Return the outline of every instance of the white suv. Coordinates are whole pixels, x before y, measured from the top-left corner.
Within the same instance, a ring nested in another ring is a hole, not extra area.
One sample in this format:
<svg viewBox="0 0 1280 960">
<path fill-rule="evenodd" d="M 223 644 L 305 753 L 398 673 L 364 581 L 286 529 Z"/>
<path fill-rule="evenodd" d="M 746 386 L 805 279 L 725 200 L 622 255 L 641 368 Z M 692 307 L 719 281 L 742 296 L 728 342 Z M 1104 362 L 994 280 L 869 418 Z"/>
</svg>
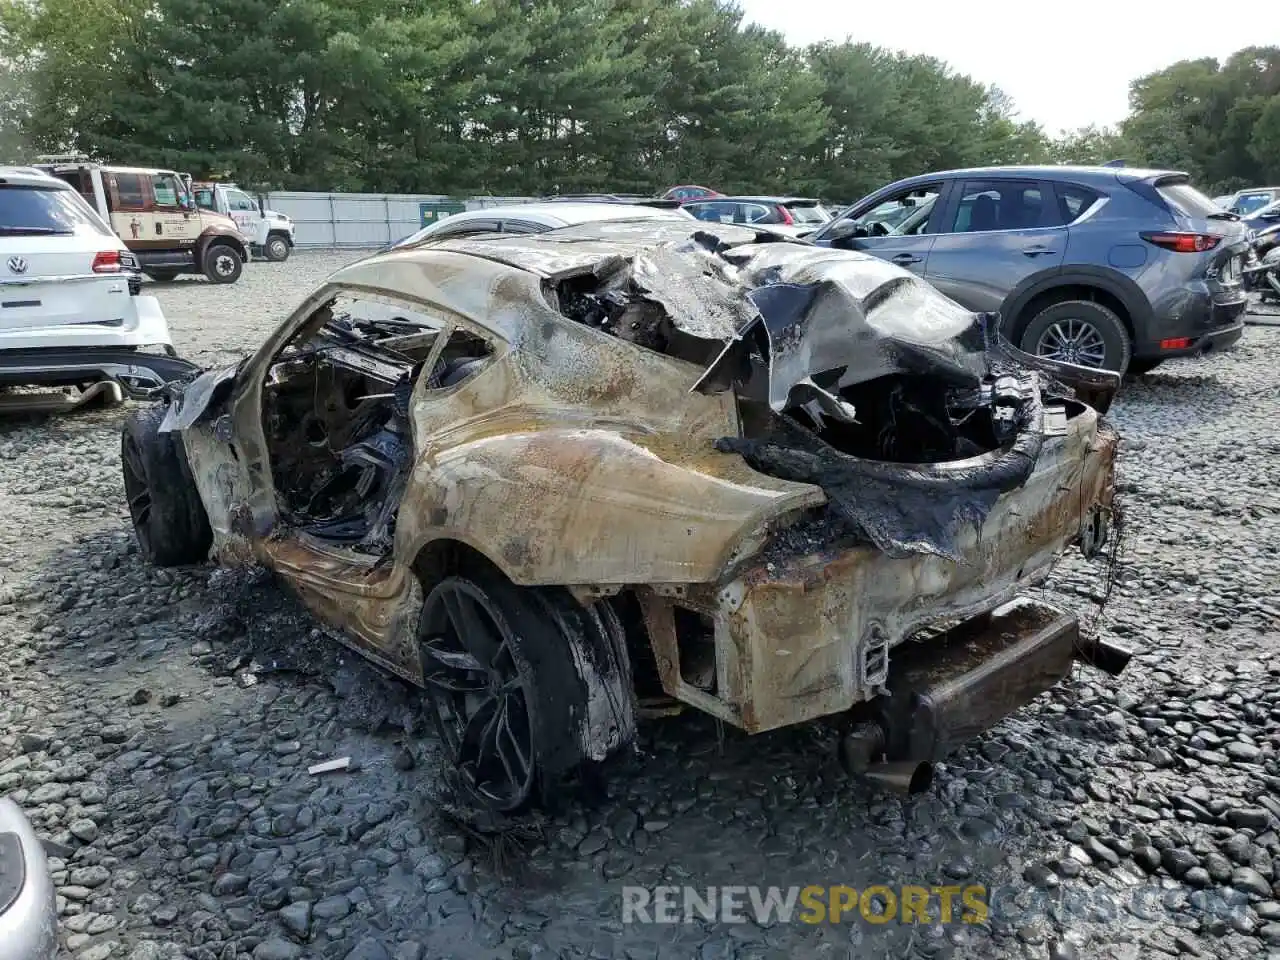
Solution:
<svg viewBox="0 0 1280 960">
<path fill-rule="evenodd" d="M 106 393 L 118 400 L 125 394 L 143 395 L 193 368 L 175 357 L 167 325 L 157 298 L 140 295 L 141 282 L 135 257 L 71 186 L 36 169 L 0 166 L 0 387 L 44 385 L 78 387 L 89 396 Z M 68 400 L 73 407 L 88 396 Z M 24 405 L 6 401 L 0 408 Z M 158 354 L 144 351 L 147 347 L 160 348 Z"/>
</svg>

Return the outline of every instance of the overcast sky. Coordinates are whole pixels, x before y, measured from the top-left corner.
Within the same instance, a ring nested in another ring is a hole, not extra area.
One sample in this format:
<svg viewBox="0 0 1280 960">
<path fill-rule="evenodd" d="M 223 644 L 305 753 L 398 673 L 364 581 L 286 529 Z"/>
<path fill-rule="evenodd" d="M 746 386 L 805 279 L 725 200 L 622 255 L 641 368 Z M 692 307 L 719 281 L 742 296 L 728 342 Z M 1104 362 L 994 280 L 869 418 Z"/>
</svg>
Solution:
<svg viewBox="0 0 1280 960">
<path fill-rule="evenodd" d="M 1040 122 L 1050 134 L 1090 124 L 1112 125 L 1126 116 L 1129 81 L 1179 60 L 1213 56 L 1221 60 L 1244 45 L 1280 44 L 1280 11 L 1273 0 L 1254 5 L 1186 3 L 1182 10 L 1173 4 L 1130 3 L 1123 0 L 1090 0 L 1014 2 L 1007 0 L 921 0 L 893 3 L 882 0 L 737 0 L 749 19 L 782 32 L 793 45 L 847 39 L 937 57 L 980 82 L 1000 87 L 1014 99 L 1022 118 Z"/>
</svg>

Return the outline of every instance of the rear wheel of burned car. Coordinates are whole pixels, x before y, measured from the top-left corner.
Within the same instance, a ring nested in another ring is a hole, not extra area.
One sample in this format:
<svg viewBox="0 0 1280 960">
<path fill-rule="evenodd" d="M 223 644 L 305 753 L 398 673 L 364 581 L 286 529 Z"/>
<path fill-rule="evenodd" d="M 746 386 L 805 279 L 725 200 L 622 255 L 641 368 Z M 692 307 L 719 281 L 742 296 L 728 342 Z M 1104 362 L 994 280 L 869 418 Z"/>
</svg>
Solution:
<svg viewBox="0 0 1280 960">
<path fill-rule="evenodd" d="M 1041 310 L 1032 317 L 1022 333 L 1020 347 L 1027 353 L 1066 363 L 1124 373 L 1130 362 L 1132 346 L 1129 334 L 1119 316 L 1106 306 L 1092 301 L 1075 300 L 1052 304 Z"/>
<path fill-rule="evenodd" d="M 512 813 L 547 797 L 560 776 L 604 755 L 629 740 L 635 728 L 630 702 L 629 669 L 621 669 L 602 684 L 599 677 L 583 675 L 605 660 L 621 660 L 621 628 L 611 609 L 599 604 L 585 609 L 560 590 L 517 587 L 495 572 L 479 571 L 443 578 L 427 595 L 419 625 L 419 648 L 429 709 L 461 789 L 469 800 L 500 813 Z M 604 723 L 593 752 L 588 740 L 589 716 L 600 717 L 599 704 L 591 699 L 612 682 L 614 717 Z"/>
<path fill-rule="evenodd" d="M 222 284 L 232 283 L 239 279 L 243 268 L 243 262 L 238 251 L 228 243 L 213 243 L 206 250 L 202 264 L 203 272 L 210 282 Z"/>
<path fill-rule="evenodd" d="M 148 562 L 160 566 L 174 566 L 203 562 L 206 558 L 213 538 L 204 507 L 186 464 L 185 453 L 176 434 L 158 432 L 167 408 L 158 404 L 143 408 L 130 416 L 123 427 L 121 454 L 125 493 L 141 556 Z"/>
</svg>

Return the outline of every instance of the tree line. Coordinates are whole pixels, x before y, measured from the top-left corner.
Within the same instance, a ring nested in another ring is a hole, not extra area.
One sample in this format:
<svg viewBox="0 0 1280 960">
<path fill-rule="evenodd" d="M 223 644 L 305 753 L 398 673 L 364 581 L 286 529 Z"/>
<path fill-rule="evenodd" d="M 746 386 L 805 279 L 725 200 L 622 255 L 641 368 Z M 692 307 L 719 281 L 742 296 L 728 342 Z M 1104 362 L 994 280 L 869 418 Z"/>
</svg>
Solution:
<svg viewBox="0 0 1280 960">
<path fill-rule="evenodd" d="M 747 23 L 730 0 L 0 0 L 0 159 L 28 160 L 36 153 L 69 152 L 235 179 L 254 188 L 519 195 L 585 191 L 650 192 L 689 181 L 732 192 L 790 192 L 848 202 L 893 179 L 937 169 L 1004 163 L 1125 161 L 1188 170 L 1206 190 L 1280 181 L 1280 47 L 1247 47 L 1221 64 L 1212 59 L 1176 63 L 1131 85 L 1131 115 L 1116 129 L 1088 128 L 1054 139 L 1035 123 L 1020 120 L 1005 94 L 954 72 L 939 60 L 846 41 L 794 49 L 777 33 Z"/>
</svg>

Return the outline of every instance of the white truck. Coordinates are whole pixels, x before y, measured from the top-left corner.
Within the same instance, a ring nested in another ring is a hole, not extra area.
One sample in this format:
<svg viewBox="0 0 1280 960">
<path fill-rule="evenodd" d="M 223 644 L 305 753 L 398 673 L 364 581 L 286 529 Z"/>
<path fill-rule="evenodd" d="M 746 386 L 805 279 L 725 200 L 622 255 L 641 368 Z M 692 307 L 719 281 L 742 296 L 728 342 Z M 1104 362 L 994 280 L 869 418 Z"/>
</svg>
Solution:
<svg viewBox="0 0 1280 960">
<path fill-rule="evenodd" d="M 281 262 L 288 258 L 294 245 L 294 224 L 290 218 L 277 212 L 263 208 L 254 197 L 234 184 L 222 182 L 192 182 L 192 190 L 198 209 L 224 214 L 232 218 L 242 233 L 249 238 L 253 255 L 262 257 L 269 261 Z"/>
</svg>

